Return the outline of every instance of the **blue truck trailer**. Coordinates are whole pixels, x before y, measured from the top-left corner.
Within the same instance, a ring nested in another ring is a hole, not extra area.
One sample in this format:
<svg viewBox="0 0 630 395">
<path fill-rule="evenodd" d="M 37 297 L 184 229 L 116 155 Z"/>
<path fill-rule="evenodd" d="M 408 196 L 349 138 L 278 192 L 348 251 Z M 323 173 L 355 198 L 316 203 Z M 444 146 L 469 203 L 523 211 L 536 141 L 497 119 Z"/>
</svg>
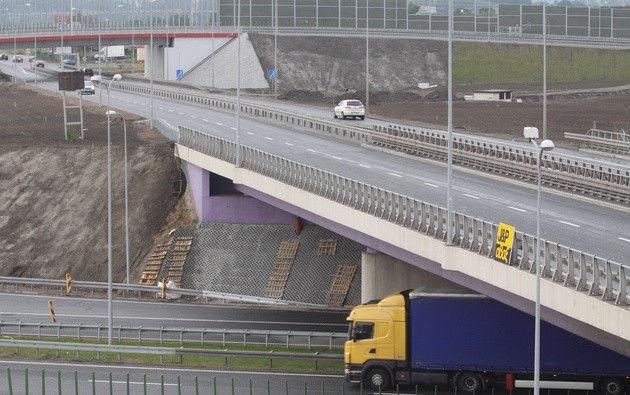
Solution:
<svg viewBox="0 0 630 395">
<path fill-rule="evenodd" d="M 349 339 L 345 344 L 345 381 L 364 383 L 371 388 L 384 389 L 397 384 L 451 385 L 466 393 L 479 392 L 490 387 L 510 389 L 534 387 L 534 317 L 528 314 L 481 295 L 472 293 L 420 289 L 413 291 L 405 291 L 354 308 L 349 315 Z M 543 321 L 541 325 L 541 345 L 540 388 L 596 390 L 605 395 L 622 395 L 628 388 L 630 372 L 630 358 L 601 346 Z"/>
</svg>

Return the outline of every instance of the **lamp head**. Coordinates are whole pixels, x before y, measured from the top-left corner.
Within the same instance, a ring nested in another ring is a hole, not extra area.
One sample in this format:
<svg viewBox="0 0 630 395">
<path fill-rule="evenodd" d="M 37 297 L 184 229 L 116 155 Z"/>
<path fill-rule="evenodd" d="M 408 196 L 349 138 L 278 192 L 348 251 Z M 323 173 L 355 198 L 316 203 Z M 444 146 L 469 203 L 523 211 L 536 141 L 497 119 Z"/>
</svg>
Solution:
<svg viewBox="0 0 630 395">
<path fill-rule="evenodd" d="M 122 79 L 122 75 L 120 74 L 116 74 L 111 78 L 114 80 L 120 80 Z"/>
<path fill-rule="evenodd" d="M 540 145 L 541 152 L 542 151 L 550 151 L 554 149 L 555 148 L 554 143 L 550 140 L 546 139 L 548 140 L 543 140 Z"/>
<path fill-rule="evenodd" d="M 532 139 L 536 139 L 539 137 L 539 133 L 538 128 L 534 127 L 524 127 L 523 131 L 523 135 L 526 139 L 530 140 Z"/>
</svg>

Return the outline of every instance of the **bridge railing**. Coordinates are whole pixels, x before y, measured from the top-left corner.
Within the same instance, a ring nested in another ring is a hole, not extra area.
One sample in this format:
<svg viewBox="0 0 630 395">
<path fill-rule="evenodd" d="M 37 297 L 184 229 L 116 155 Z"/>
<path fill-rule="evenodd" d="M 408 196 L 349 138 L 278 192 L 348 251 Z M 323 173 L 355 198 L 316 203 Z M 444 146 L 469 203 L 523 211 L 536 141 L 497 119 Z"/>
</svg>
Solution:
<svg viewBox="0 0 630 395">
<path fill-rule="evenodd" d="M 241 167 L 385 220 L 441 240 L 446 240 L 447 222 L 447 209 L 319 169 L 249 147 L 241 146 L 242 158 Z M 630 267 L 546 240 L 539 240 L 542 276 L 603 300 L 610 301 L 619 306 L 628 306 L 630 302 Z M 498 225 L 484 220 L 455 212 L 454 217 L 454 244 L 490 258 L 494 251 Z M 235 164 L 236 143 L 185 127 L 180 127 L 179 144 L 226 162 Z M 531 273 L 535 272 L 534 258 L 536 253 L 534 246 L 535 236 L 516 231 L 513 252 L 508 265 Z"/>
<path fill-rule="evenodd" d="M 260 105 L 241 102 L 241 114 L 248 116 L 282 123 L 288 127 L 357 143 L 376 145 L 446 161 L 448 142 L 447 133 L 436 129 L 404 128 L 391 126 L 383 127 L 374 126 L 372 130 L 294 113 Z M 548 170 L 543 176 L 543 182 L 566 189 L 597 197 L 602 197 L 623 203 L 630 203 L 630 167 L 595 162 L 565 154 L 553 153 L 544 153 L 542 166 Z M 527 149 L 522 146 L 503 142 L 499 143 L 480 137 L 459 135 L 454 137 L 454 160 L 456 164 L 528 180 L 536 180 L 537 174 L 536 159 L 532 149 Z M 205 94 L 195 93 L 188 89 L 154 89 L 154 96 L 200 105 L 231 112 L 235 111 L 236 103 L 235 99 L 215 97 Z M 149 95 L 151 91 L 145 84 L 133 83 L 114 83 L 114 89 Z"/>
</svg>

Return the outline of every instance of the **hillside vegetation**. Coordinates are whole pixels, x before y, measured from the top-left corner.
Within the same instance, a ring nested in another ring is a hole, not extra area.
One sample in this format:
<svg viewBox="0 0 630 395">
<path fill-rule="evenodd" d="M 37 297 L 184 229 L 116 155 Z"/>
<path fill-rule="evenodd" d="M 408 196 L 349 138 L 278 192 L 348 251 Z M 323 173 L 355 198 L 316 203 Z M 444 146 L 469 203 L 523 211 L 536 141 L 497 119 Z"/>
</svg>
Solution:
<svg viewBox="0 0 630 395">
<path fill-rule="evenodd" d="M 454 43 L 453 48 L 453 79 L 455 84 L 521 83 L 530 83 L 542 81 L 543 69 L 543 46 L 476 43 Z M 555 47 L 547 46 L 547 82 L 609 81 L 619 81 L 630 80 L 630 52 L 626 51 L 585 48 L 575 48 Z"/>
</svg>

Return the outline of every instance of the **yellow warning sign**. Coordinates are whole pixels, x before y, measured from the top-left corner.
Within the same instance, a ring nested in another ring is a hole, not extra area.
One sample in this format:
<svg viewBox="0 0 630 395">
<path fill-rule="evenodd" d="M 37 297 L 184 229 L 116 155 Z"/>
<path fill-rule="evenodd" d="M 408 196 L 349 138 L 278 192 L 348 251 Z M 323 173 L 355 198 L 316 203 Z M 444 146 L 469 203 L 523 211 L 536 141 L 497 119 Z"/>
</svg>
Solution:
<svg viewBox="0 0 630 395">
<path fill-rule="evenodd" d="M 512 249 L 513 245 L 515 228 L 512 226 L 506 224 L 500 223 L 498 229 L 495 247 L 495 259 L 506 264 L 509 264 L 511 257 Z"/>
</svg>

